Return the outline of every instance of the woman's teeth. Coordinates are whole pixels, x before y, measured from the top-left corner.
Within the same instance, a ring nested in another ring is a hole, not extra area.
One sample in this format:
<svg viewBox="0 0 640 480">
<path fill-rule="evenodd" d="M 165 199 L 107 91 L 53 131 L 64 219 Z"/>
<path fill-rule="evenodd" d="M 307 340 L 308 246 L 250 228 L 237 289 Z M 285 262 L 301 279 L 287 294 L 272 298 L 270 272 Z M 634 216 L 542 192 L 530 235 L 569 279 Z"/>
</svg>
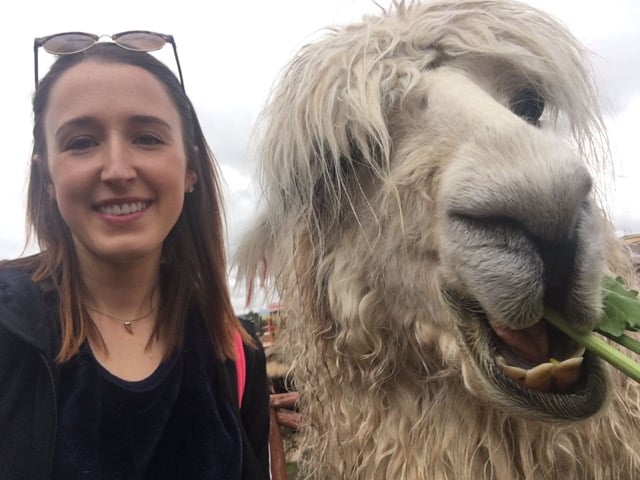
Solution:
<svg viewBox="0 0 640 480">
<path fill-rule="evenodd" d="M 103 206 L 99 207 L 99 212 L 110 215 L 126 215 L 138 212 L 146 208 L 147 206 L 147 202 L 132 202 L 134 203 L 122 204 L 118 205 L 118 204 Z"/>
</svg>

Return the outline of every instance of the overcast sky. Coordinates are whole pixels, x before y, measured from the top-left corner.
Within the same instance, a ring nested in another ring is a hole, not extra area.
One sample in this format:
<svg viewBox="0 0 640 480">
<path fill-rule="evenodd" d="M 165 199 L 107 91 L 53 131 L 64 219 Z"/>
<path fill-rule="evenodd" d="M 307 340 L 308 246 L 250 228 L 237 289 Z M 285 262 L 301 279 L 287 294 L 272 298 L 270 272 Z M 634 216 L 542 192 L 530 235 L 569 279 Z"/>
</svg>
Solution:
<svg viewBox="0 0 640 480">
<path fill-rule="evenodd" d="M 84 0 L 34 0 L 13 3 L 12 14 L 6 10 L 0 19 L 0 29 L 4 43 L 2 75 L 0 133 L 4 153 L 0 170 L 0 204 L 2 208 L 0 227 L 0 259 L 20 255 L 24 241 L 24 215 L 26 175 L 31 143 L 31 120 L 30 99 L 33 92 L 33 37 L 67 31 L 82 31 L 100 34 L 109 34 L 132 29 L 143 29 L 173 34 L 176 39 L 187 91 L 195 106 L 207 137 L 221 166 L 224 175 L 230 244 L 234 244 L 254 215 L 255 197 L 252 181 L 254 162 L 248 150 L 251 128 L 279 71 L 299 47 L 323 27 L 356 20 L 378 9 L 371 0 L 238 0 L 124 1 L 88 2 Z M 531 4 L 549 11 L 566 24 L 578 38 L 594 52 L 617 174 L 615 191 L 611 198 L 615 224 L 620 235 L 640 232 L 640 210 L 637 206 L 640 186 L 640 156 L 637 144 L 640 131 L 640 0 L 531 0 Z M 170 67 L 174 65 L 170 47 L 166 47 L 159 55 Z M 41 72 L 45 72 L 50 55 L 40 51 Z M 378 0 L 385 7 L 390 0 Z"/>
</svg>

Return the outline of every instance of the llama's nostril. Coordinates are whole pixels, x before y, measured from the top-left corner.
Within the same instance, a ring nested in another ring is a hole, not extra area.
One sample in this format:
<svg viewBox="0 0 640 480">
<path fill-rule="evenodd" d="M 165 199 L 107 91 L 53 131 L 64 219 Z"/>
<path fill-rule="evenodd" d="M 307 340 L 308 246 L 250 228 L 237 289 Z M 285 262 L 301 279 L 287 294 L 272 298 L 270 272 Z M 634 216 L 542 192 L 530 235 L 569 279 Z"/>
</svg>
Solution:
<svg viewBox="0 0 640 480">
<path fill-rule="evenodd" d="M 575 236 L 563 243 L 556 243 L 534 240 L 543 265 L 543 276 L 545 288 L 544 297 L 545 304 L 549 304 L 557 308 L 562 308 L 571 292 L 573 280 L 576 274 L 576 264 L 577 243 Z"/>
</svg>

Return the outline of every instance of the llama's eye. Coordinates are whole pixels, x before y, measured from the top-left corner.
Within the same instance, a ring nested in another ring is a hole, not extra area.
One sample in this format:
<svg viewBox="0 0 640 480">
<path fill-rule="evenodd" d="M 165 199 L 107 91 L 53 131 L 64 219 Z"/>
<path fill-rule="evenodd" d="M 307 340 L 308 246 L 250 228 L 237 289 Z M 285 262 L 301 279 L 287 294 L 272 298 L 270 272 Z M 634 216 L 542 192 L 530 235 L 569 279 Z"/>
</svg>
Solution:
<svg viewBox="0 0 640 480">
<path fill-rule="evenodd" d="M 544 110 L 545 104 L 544 98 L 533 88 L 527 88 L 513 97 L 510 103 L 510 107 L 511 111 L 528 122 L 537 126 Z"/>
</svg>

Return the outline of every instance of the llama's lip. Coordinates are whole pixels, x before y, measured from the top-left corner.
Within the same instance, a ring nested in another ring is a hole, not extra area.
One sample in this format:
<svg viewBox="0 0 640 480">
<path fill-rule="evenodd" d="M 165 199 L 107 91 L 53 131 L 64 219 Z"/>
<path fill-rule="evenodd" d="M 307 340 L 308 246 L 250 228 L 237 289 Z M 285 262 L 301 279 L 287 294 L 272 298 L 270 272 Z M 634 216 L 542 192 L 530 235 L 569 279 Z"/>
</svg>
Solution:
<svg viewBox="0 0 640 480">
<path fill-rule="evenodd" d="M 537 414 L 555 420 L 561 419 L 572 420 L 589 417 L 598 411 L 606 400 L 607 382 L 607 375 L 600 359 L 588 351 L 583 353 L 574 342 L 550 325 L 545 327 L 549 332 L 549 352 L 561 353 L 558 363 L 569 360 L 566 364 L 558 370 L 554 365 L 555 359 L 548 358 L 542 362 L 521 357 L 503 344 L 501 339 L 492 329 L 484 312 L 479 311 L 476 303 L 476 308 L 464 311 L 464 320 L 458 325 L 463 340 L 485 383 L 500 391 L 500 397 L 504 399 L 504 407 L 513 410 L 520 415 Z M 581 360 L 570 360 L 569 359 L 581 354 Z"/>
<path fill-rule="evenodd" d="M 531 410 L 552 419 L 576 420 L 586 418 L 596 413 L 604 403 L 606 396 L 606 376 L 601 362 L 599 358 L 586 351 L 583 356 L 574 361 L 579 365 L 567 365 L 566 375 L 569 377 L 567 385 L 564 385 L 563 373 L 553 372 L 555 366 L 551 364 L 542 364 L 529 370 L 527 374 L 533 370 L 532 379 L 513 379 L 514 374 L 505 373 L 503 366 L 499 365 L 499 359 L 487 367 L 496 387 L 517 401 L 524 410 L 520 408 L 519 413 L 526 415 L 526 410 Z M 566 360 L 570 363 L 574 360 Z"/>
</svg>

